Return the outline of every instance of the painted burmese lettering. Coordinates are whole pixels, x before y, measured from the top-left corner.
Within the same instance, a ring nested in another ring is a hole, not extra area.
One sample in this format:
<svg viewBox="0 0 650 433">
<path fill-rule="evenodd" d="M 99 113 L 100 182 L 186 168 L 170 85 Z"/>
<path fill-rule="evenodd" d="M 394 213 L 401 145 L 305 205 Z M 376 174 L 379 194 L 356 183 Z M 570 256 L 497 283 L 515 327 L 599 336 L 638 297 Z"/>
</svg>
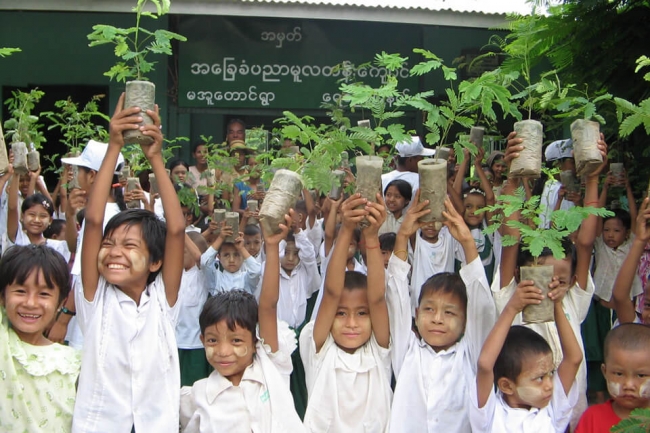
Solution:
<svg viewBox="0 0 650 433">
<path fill-rule="evenodd" d="M 248 75 L 250 69 L 245 60 L 242 60 L 242 64 L 239 67 L 239 74 L 242 75 Z"/>
<path fill-rule="evenodd" d="M 223 57 L 223 81 L 235 81 L 236 77 L 235 75 L 237 72 L 237 66 L 229 62 L 236 60 L 234 57 Z"/>
<path fill-rule="evenodd" d="M 262 71 L 262 67 L 259 65 L 255 65 L 251 66 L 251 74 L 256 75 L 260 75 Z"/>
<path fill-rule="evenodd" d="M 273 75 L 273 66 L 268 64 L 263 66 L 263 81 L 266 82 L 280 82 L 279 78 L 270 78 L 266 77 L 269 75 Z"/>
<path fill-rule="evenodd" d="M 196 95 L 197 94 L 193 91 L 188 91 L 186 96 L 188 100 L 192 101 L 193 100 L 195 99 Z"/>
<path fill-rule="evenodd" d="M 222 70 L 221 65 L 218 63 L 216 63 L 211 66 L 211 73 L 215 75 L 220 75 Z"/>
<path fill-rule="evenodd" d="M 223 100 L 223 96 L 222 92 L 218 91 L 216 93 L 215 91 L 214 97 L 216 101 L 220 101 Z"/>
<path fill-rule="evenodd" d="M 262 105 L 264 106 L 268 106 L 271 102 L 273 102 L 275 98 L 275 94 L 272 92 L 261 92 L 259 95 L 260 100 Z"/>
<path fill-rule="evenodd" d="M 276 40 L 279 42 L 276 44 L 276 48 L 282 48 L 282 44 L 286 36 L 285 33 L 277 33 L 276 36 Z"/>
<path fill-rule="evenodd" d="M 264 41 L 268 41 L 269 39 L 269 32 L 262 32 L 261 35 L 261 40 Z"/>
<path fill-rule="evenodd" d="M 300 73 L 301 69 L 300 66 L 297 65 L 293 65 L 290 70 L 293 77 L 293 81 L 296 82 L 302 82 L 302 80 L 300 78 Z"/>
<path fill-rule="evenodd" d="M 249 87 L 248 100 L 253 101 L 257 100 L 257 97 L 256 86 L 251 86 Z"/>
</svg>

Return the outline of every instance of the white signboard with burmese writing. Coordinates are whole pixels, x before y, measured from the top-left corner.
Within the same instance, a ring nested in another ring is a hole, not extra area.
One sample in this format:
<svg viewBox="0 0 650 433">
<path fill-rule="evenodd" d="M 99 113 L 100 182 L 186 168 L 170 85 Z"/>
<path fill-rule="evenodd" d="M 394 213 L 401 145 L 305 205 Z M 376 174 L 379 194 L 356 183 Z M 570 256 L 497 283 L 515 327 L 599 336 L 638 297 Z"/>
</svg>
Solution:
<svg viewBox="0 0 650 433">
<path fill-rule="evenodd" d="M 421 30 L 419 26 L 395 24 L 341 21 L 204 16 L 181 16 L 178 31 L 189 39 L 179 46 L 179 105 L 183 107 L 233 107 L 242 108 L 313 109 L 341 97 L 338 91 L 340 80 L 359 81 L 378 86 L 387 71 L 370 64 L 376 53 L 383 51 L 409 57 L 408 65 L 399 72 L 400 87 L 406 91 L 417 91 L 418 79 L 409 76 L 408 67 L 416 62 L 412 49 L 421 46 Z"/>
</svg>

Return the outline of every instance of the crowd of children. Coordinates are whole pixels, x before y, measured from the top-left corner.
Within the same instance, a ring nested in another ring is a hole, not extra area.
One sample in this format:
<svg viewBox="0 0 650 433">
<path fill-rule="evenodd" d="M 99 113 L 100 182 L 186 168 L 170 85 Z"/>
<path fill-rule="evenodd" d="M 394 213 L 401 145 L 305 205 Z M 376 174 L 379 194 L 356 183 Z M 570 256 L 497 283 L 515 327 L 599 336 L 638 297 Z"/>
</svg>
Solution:
<svg viewBox="0 0 650 433">
<path fill-rule="evenodd" d="M 513 132 L 503 153 L 465 155 L 457 165 L 451 159 L 443 226 L 420 221 L 431 211 L 420 195 L 416 163 L 433 152 L 422 147 L 419 139 L 398 145 L 399 159 L 376 197 L 347 194 L 336 200 L 306 190 L 273 234 L 260 229 L 257 204 L 265 200 L 264 186 L 254 156 L 241 139 L 242 121 L 228 124 L 230 152 L 237 160 L 234 174 L 211 171 L 204 144 L 195 147 L 196 166 L 175 159 L 166 166 L 162 156 L 163 138 L 157 109 L 147 111 L 154 124 L 143 126 L 140 108 L 122 108 L 123 95 L 111 120 L 109 143 L 88 142 L 80 156 L 61 159 L 64 169 L 53 201 L 38 172 L 16 175 L 11 167 L 0 178 L 0 233 L 3 247 L 0 262 L 0 375 L 0 430 L 10 432 L 363 432 L 606 432 L 637 408 L 650 408 L 650 294 L 645 285 L 650 237 L 650 205 L 647 197 L 637 209 L 628 179 L 607 174 L 601 190 L 598 183 L 607 166 L 607 147 L 602 136 L 598 146 L 606 162 L 584 179 L 584 194 L 572 192 L 557 178 L 538 185 L 508 175 L 508 166 L 523 148 Z M 502 214 L 504 223 L 496 234 L 484 231 L 494 215 L 483 208 L 522 188 L 528 195 L 542 189 L 547 210 L 581 206 L 605 207 L 610 188 L 623 188 L 629 211 L 618 209 L 603 219 L 591 214 L 562 245 L 566 258 L 558 260 L 547 247 L 534 263 L 553 267 L 553 281 L 545 288 L 520 277 L 519 267 L 533 263 L 532 256 L 501 237 L 519 238 L 520 213 Z M 121 180 L 123 132 L 136 129 L 154 142 L 141 148 L 156 179 L 156 189 L 126 191 Z M 548 145 L 546 163 L 574 172 L 570 140 Z M 552 303 L 554 321 L 526 324 L 520 312 L 547 299 Z M 239 213 L 239 226 L 213 220 L 213 210 L 229 204 Z M 65 188 L 73 172 L 76 166 L 78 189 Z M 213 187 L 216 181 L 236 187 L 230 191 Z M 475 178 L 465 182 L 472 166 Z"/>
</svg>

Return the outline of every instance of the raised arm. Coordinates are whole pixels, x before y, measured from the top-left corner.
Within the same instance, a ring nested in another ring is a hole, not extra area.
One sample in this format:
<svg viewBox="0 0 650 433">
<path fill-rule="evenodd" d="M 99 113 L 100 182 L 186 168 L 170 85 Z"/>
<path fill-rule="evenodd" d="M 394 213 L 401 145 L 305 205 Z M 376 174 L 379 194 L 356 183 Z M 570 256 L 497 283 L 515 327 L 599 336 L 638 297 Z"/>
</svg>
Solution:
<svg viewBox="0 0 650 433">
<path fill-rule="evenodd" d="M 482 408 L 487 402 L 494 385 L 494 375 L 493 371 L 497 358 L 501 351 L 506 338 L 513 321 L 519 312 L 521 312 L 526 305 L 539 304 L 543 298 L 541 290 L 535 287 L 533 281 L 526 280 L 519 283 L 515 292 L 501 314 L 498 318 L 492 330 L 485 341 L 478 360 L 476 381 L 477 387 L 478 407 Z"/>
<path fill-rule="evenodd" d="M 467 173 L 471 157 L 470 153 L 468 149 L 463 149 L 463 157 L 464 155 L 463 161 L 459 164 L 459 168 L 457 172 L 454 180 L 453 187 L 454 191 L 458 193 L 458 194 L 462 194 L 462 190 L 463 182 Z"/>
<path fill-rule="evenodd" d="M 285 216 L 285 224 L 279 224 L 281 232 L 276 234 L 268 233 L 264 232 L 266 248 L 266 257 L 259 301 L 258 315 L 260 335 L 264 342 L 270 346 L 272 352 L 276 352 L 279 347 L 277 331 L 277 305 L 279 298 L 280 264 L 279 251 L 279 245 L 282 240 L 286 238 L 291 222 L 293 210 L 290 210 L 290 214 Z"/>
<path fill-rule="evenodd" d="M 99 280 L 98 257 L 103 237 L 104 208 L 109 196 L 112 185 L 112 180 L 119 154 L 124 144 L 122 133 L 127 130 L 138 129 L 142 119 L 140 115 L 141 110 L 136 107 L 123 109 L 124 97 L 124 92 L 119 99 L 109 127 L 110 135 L 107 151 L 89 194 L 85 214 L 84 243 L 81 258 L 81 270 L 84 298 L 88 301 L 93 302 Z M 179 261 L 182 267 L 182 257 Z"/>
<path fill-rule="evenodd" d="M 162 265 L 161 272 L 165 286 L 166 295 L 169 306 L 174 306 L 177 300 L 183 269 L 183 261 L 185 237 L 185 221 L 179 200 L 170 178 L 167 174 L 162 156 L 163 138 L 158 106 L 156 104 L 155 111 L 147 110 L 147 114 L 154 120 L 153 125 L 146 125 L 140 128 L 143 134 L 153 138 L 153 144 L 142 147 L 143 152 L 149 161 L 158 183 L 159 191 L 166 220 L 167 232 L 165 242 L 164 260 Z"/>
<path fill-rule="evenodd" d="M 327 257 L 334 243 L 336 230 L 336 222 L 337 218 L 338 210 L 341 205 L 343 201 L 343 196 L 342 194 L 339 200 L 335 201 L 328 198 L 330 202 L 330 208 L 328 216 L 325 221 L 324 234 L 324 249 L 325 257 Z"/>
<path fill-rule="evenodd" d="M 366 208 L 369 213 L 368 218 L 370 225 L 362 230 L 362 234 L 366 245 L 366 256 L 368 269 L 367 282 L 369 309 L 373 333 L 377 342 L 381 347 L 388 348 L 390 344 L 390 332 L 388 312 L 385 295 L 385 273 L 383 259 L 379 245 L 378 230 L 384 222 L 386 218 L 386 209 L 382 194 L 377 193 L 377 203 L 368 202 Z"/>
<path fill-rule="evenodd" d="M 563 308 L 561 298 L 554 301 L 554 312 L 555 322 L 560 340 L 563 358 L 557 369 L 557 373 L 567 396 L 574 382 L 583 357 L 582 352 L 570 323 L 567 318 Z"/>
<path fill-rule="evenodd" d="M 624 179 L 626 191 L 626 196 L 628 203 L 629 210 L 631 221 L 636 221 L 638 215 L 638 211 L 635 199 L 627 173 L 627 171 L 624 171 Z M 636 233 L 634 225 L 632 228 L 633 232 Z"/>
<path fill-rule="evenodd" d="M 593 248 L 596 236 L 596 231 L 599 218 L 595 215 L 589 215 L 582 223 L 578 233 L 576 244 L 577 261 L 576 268 L 576 281 L 582 290 L 586 290 Z M 585 207 L 597 205 L 599 201 L 598 196 L 598 182 L 599 176 L 607 163 L 607 144 L 605 143 L 603 134 L 601 134 L 598 144 L 598 148 L 603 156 L 603 162 L 600 167 L 588 176 L 586 180 L 585 196 L 584 203 Z"/>
<path fill-rule="evenodd" d="M 636 276 L 637 268 L 646 245 L 650 238 L 650 229 L 648 226 L 650 219 L 649 199 L 645 198 L 641 205 L 640 212 L 636 220 L 636 234 L 629 251 L 621 266 L 613 286 L 612 300 L 616 314 L 620 323 L 630 323 L 635 321 L 636 315 L 634 305 L 630 298 L 633 281 Z"/>
<path fill-rule="evenodd" d="M 343 221 L 326 271 L 323 298 L 315 320 L 313 335 L 316 351 L 319 352 L 329 335 L 339 304 L 344 285 L 346 264 L 347 264 L 347 253 L 356 225 L 370 212 L 364 207 L 358 210 L 357 207 L 366 205 L 367 201 L 358 194 L 354 194 L 341 205 L 342 217 Z"/>
<path fill-rule="evenodd" d="M 18 193 L 20 176 L 18 174 L 14 173 L 8 188 L 7 201 L 7 236 L 12 243 L 15 243 L 17 235 L 20 219 L 18 205 Z"/>
</svg>

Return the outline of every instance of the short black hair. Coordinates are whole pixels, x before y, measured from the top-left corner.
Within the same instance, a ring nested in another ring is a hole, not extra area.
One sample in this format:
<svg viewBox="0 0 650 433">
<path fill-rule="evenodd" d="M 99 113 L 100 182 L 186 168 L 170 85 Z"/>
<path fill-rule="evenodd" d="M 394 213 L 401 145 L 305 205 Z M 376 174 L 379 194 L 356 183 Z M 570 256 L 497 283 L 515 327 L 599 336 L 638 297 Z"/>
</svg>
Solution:
<svg viewBox="0 0 650 433">
<path fill-rule="evenodd" d="M 49 198 L 44 195 L 40 193 L 35 193 L 25 198 L 22 204 L 21 209 L 22 213 L 24 213 L 29 209 L 34 206 L 38 205 L 42 205 L 47 211 L 51 218 L 54 214 L 54 206 L 52 202 Z"/>
<path fill-rule="evenodd" d="M 512 326 L 509 331 L 505 340 L 502 348 L 496 360 L 493 371 L 496 384 L 499 379 L 504 377 L 513 381 L 516 381 L 521 372 L 524 359 L 531 355 L 544 355 L 552 353 L 551 347 L 548 343 L 541 335 L 534 331 L 523 326 Z"/>
<path fill-rule="evenodd" d="M 344 290 L 354 290 L 358 289 L 367 290 L 367 276 L 361 272 L 355 271 L 349 271 L 345 273 L 344 284 Z"/>
<path fill-rule="evenodd" d="M 48 239 L 52 239 L 53 235 L 58 235 L 66 224 L 66 220 L 64 219 L 53 219 L 50 224 L 45 230 L 43 233 L 43 236 Z"/>
<path fill-rule="evenodd" d="M 385 196 L 389 187 L 394 186 L 398 191 L 401 196 L 408 202 L 410 202 L 412 198 L 412 194 L 413 190 L 412 185 L 408 182 L 402 179 L 395 179 L 387 184 L 386 188 L 384 190 L 384 194 Z"/>
<path fill-rule="evenodd" d="M 562 247 L 565 253 L 565 260 L 567 259 L 571 261 L 571 276 L 575 275 L 577 263 L 577 256 L 575 246 L 568 238 L 564 238 L 561 242 Z M 518 267 L 524 266 L 528 266 L 534 263 L 534 258 L 530 252 L 521 248 L 519 250 L 517 262 Z M 537 259 L 552 256 L 553 256 L 553 252 L 550 248 L 546 247 L 542 250 L 542 252 Z"/>
<path fill-rule="evenodd" d="M 380 250 L 385 251 L 393 251 L 395 245 L 396 239 L 396 234 L 393 232 L 389 232 L 387 233 L 383 233 L 383 234 L 379 236 L 379 240 Z"/>
<path fill-rule="evenodd" d="M 607 335 L 604 342 L 604 360 L 606 364 L 610 352 L 613 347 L 627 351 L 650 350 L 650 327 L 644 324 L 636 323 L 624 323 L 610 330 Z"/>
<path fill-rule="evenodd" d="M 418 300 L 418 306 L 425 295 L 426 296 L 434 293 L 441 292 L 444 294 L 451 294 L 458 297 L 461 301 L 464 313 L 466 313 L 468 300 L 466 286 L 460 275 L 449 272 L 442 272 L 429 277 L 422 286 Z"/>
<path fill-rule="evenodd" d="M 184 161 L 180 159 L 171 159 L 167 164 L 167 169 L 171 171 L 176 167 L 180 165 L 184 166 L 189 172 L 189 165 Z M 199 146 L 197 145 L 196 144 L 195 149 Z"/>
<path fill-rule="evenodd" d="M 117 214 L 110 219 L 106 225 L 104 231 L 104 239 L 111 235 L 116 229 L 124 225 L 128 228 L 134 226 L 139 226 L 149 254 L 149 264 L 163 261 L 164 255 L 166 235 L 166 225 L 153 212 L 142 209 L 128 209 Z M 158 270 L 150 273 L 147 279 L 147 286 L 153 282 L 160 271 L 160 267 Z"/>
<path fill-rule="evenodd" d="M 243 232 L 245 236 L 254 236 L 260 234 L 261 234 L 261 230 L 259 226 L 255 224 L 249 224 L 244 227 L 244 232 Z"/>
<path fill-rule="evenodd" d="M 207 143 L 203 140 L 201 140 L 197 142 L 192 146 L 192 154 L 196 153 L 198 147 L 203 146 L 207 146 Z"/>
<path fill-rule="evenodd" d="M 295 212 L 307 214 L 307 210 L 306 201 L 301 199 L 302 200 L 297 200 L 294 207 Z"/>
<path fill-rule="evenodd" d="M 25 282 L 34 271 L 42 271 L 47 287 L 52 289 L 58 286 L 59 290 L 59 303 L 67 297 L 70 291 L 71 285 L 71 279 L 67 263 L 62 255 L 48 246 L 44 245 L 29 244 L 24 246 L 13 246 L 6 250 L 0 260 L 0 296 L 4 297 L 6 287 L 11 284 L 24 284 Z"/>
<path fill-rule="evenodd" d="M 234 331 L 235 326 L 239 326 L 251 332 L 253 337 L 253 341 L 256 341 L 256 329 L 258 321 L 258 305 L 255 297 L 251 294 L 242 290 L 230 290 L 232 291 L 220 292 L 206 301 L 199 316 L 199 323 L 201 335 L 204 335 L 207 327 L 214 325 L 223 320 L 225 320 L 229 330 Z"/>
<path fill-rule="evenodd" d="M 226 133 L 230 126 L 236 123 L 240 124 L 244 129 L 245 131 L 246 129 L 246 124 L 242 119 L 238 118 L 233 118 L 229 120 L 226 125 Z"/>
<path fill-rule="evenodd" d="M 603 224 L 609 220 L 614 219 L 619 219 L 627 231 L 631 229 L 631 218 L 630 213 L 622 209 L 612 209 L 611 211 L 614 215 L 603 217 Z"/>
</svg>

